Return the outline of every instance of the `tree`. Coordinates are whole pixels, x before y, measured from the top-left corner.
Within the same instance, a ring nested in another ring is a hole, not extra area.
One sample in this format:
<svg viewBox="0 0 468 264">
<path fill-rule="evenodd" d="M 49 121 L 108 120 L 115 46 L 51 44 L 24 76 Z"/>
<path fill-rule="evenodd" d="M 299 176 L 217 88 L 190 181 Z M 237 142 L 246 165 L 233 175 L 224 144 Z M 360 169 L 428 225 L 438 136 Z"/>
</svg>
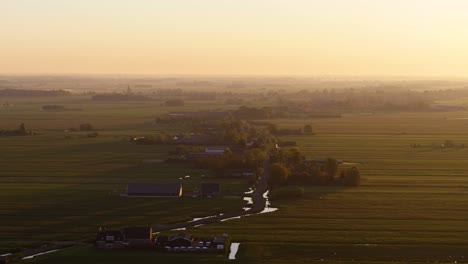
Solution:
<svg viewBox="0 0 468 264">
<path fill-rule="evenodd" d="M 286 183 L 287 180 L 289 175 L 289 172 L 285 165 L 281 163 L 275 163 L 271 165 L 270 165 L 268 169 L 268 174 L 269 172 L 268 179 L 268 184 L 271 186 L 280 185 Z"/>
<path fill-rule="evenodd" d="M 361 178 L 360 179 L 360 174 L 359 170 L 355 167 L 353 167 L 351 168 L 346 170 L 341 173 L 342 181 L 343 185 L 350 186 L 359 186 Z"/>
<path fill-rule="evenodd" d="M 276 135 L 278 132 L 278 128 L 276 124 L 270 123 L 269 125 L 268 123 L 267 130 L 271 133 L 269 134 Z"/>
<path fill-rule="evenodd" d="M 228 129 L 226 129 L 224 133 L 224 143 L 229 144 L 234 144 L 232 145 L 238 144 L 241 139 L 241 135 L 240 134 L 237 130 L 230 128 Z"/>
<path fill-rule="evenodd" d="M 293 166 L 296 167 L 300 165 L 304 161 L 304 157 L 298 148 L 291 148 L 286 154 L 286 159 L 288 163 L 289 166 Z"/>
<path fill-rule="evenodd" d="M 249 167 L 253 168 L 261 165 L 266 159 L 267 158 L 265 153 L 259 149 L 257 148 L 256 148 L 249 150 L 245 151 L 244 156 L 245 162 L 247 167 Z"/>
<path fill-rule="evenodd" d="M 444 141 L 443 147 L 447 148 L 451 148 L 454 147 L 455 144 L 454 144 L 452 140 L 445 140 L 445 143 Z"/>
<path fill-rule="evenodd" d="M 18 129 L 18 134 L 21 135 L 26 135 L 27 133 L 27 131 L 26 131 L 24 123 L 21 123 Z"/>
<path fill-rule="evenodd" d="M 312 126 L 309 124 L 307 125 L 305 125 L 303 130 L 305 134 L 313 134 Z"/>
<path fill-rule="evenodd" d="M 326 173 L 328 178 L 333 178 L 336 174 L 338 171 L 338 163 L 336 159 L 331 158 L 327 158 L 325 162 L 325 167 Z"/>
</svg>

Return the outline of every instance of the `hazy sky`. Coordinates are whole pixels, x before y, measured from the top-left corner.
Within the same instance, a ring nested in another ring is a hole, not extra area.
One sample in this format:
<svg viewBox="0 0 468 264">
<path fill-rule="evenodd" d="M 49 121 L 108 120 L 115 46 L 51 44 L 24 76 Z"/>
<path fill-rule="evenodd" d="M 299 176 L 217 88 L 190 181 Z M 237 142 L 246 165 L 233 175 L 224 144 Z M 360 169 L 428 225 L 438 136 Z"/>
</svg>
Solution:
<svg viewBox="0 0 468 264">
<path fill-rule="evenodd" d="M 0 0 L 0 73 L 50 73 L 54 74 L 71 73 L 187 74 L 260 74 L 315 75 L 391 75 L 416 76 L 447 76 L 468 77 L 468 0 L 462 0 Z"/>
</svg>

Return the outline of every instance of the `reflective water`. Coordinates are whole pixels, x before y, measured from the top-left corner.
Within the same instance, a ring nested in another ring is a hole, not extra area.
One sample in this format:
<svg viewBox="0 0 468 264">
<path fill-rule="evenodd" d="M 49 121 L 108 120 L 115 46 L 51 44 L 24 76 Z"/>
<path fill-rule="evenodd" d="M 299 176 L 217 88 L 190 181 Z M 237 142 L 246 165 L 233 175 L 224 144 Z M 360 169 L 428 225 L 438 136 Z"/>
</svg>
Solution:
<svg viewBox="0 0 468 264">
<path fill-rule="evenodd" d="M 43 255 L 59 251 L 61 249 L 54 249 L 56 250 L 52 250 L 40 253 L 35 254 L 30 256 L 24 257 L 21 259 L 31 259 L 37 256 Z"/>
<path fill-rule="evenodd" d="M 228 257 L 229 260 L 234 260 L 236 259 L 236 255 L 238 251 L 240 244 L 241 243 L 231 243 L 230 252 L 229 256 Z"/>
</svg>

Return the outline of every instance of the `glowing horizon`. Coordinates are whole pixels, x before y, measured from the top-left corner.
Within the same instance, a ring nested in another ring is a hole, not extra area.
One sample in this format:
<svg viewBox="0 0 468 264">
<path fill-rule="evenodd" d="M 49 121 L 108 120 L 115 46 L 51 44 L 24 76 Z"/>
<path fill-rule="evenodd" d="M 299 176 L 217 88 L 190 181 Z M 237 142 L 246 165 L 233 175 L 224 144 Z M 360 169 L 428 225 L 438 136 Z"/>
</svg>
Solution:
<svg viewBox="0 0 468 264">
<path fill-rule="evenodd" d="M 296 0 L 182 0 L 160 1 L 141 0 L 133 1 L 115 0 L 83 1 L 61 0 L 5 0 L 0 3 L 0 30 L 2 37 L 0 44 L 0 74 L 149 74 L 153 75 L 176 74 L 229 75 L 332 75 L 355 76 L 441 76 L 468 77 L 468 20 L 465 13 L 468 8 L 468 1 L 460 0 Z"/>
</svg>

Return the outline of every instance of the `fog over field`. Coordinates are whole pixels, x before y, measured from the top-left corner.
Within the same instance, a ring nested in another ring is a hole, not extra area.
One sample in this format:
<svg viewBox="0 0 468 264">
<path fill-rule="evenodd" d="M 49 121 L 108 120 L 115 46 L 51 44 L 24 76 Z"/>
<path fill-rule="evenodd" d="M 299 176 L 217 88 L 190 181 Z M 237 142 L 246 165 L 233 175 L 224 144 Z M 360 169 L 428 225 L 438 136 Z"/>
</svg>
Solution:
<svg viewBox="0 0 468 264">
<path fill-rule="evenodd" d="M 61 89 L 70 91 L 74 93 L 87 92 L 123 92 L 129 87 L 136 92 L 146 93 L 161 89 L 179 89 L 190 91 L 231 92 L 241 92 L 292 91 L 304 90 L 315 91 L 313 90 L 334 89 L 340 90 L 347 89 L 357 89 L 374 88 L 384 90 L 406 90 L 419 91 L 428 90 L 461 89 L 468 88 L 468 79 L 455 78 L 399 77 L 360 77 L 338 76 L 296 76 L 292 75 L 276 76 L 246 76 L 242 75 L 236 76 L 220 76 L 198 75 L 194 76 L 180 75 L 170 75 L 164 76 L 150 75 L 24 75 L 0 75 L 0 89 L 29 89 L 40 90 Z"/>
</svg>

